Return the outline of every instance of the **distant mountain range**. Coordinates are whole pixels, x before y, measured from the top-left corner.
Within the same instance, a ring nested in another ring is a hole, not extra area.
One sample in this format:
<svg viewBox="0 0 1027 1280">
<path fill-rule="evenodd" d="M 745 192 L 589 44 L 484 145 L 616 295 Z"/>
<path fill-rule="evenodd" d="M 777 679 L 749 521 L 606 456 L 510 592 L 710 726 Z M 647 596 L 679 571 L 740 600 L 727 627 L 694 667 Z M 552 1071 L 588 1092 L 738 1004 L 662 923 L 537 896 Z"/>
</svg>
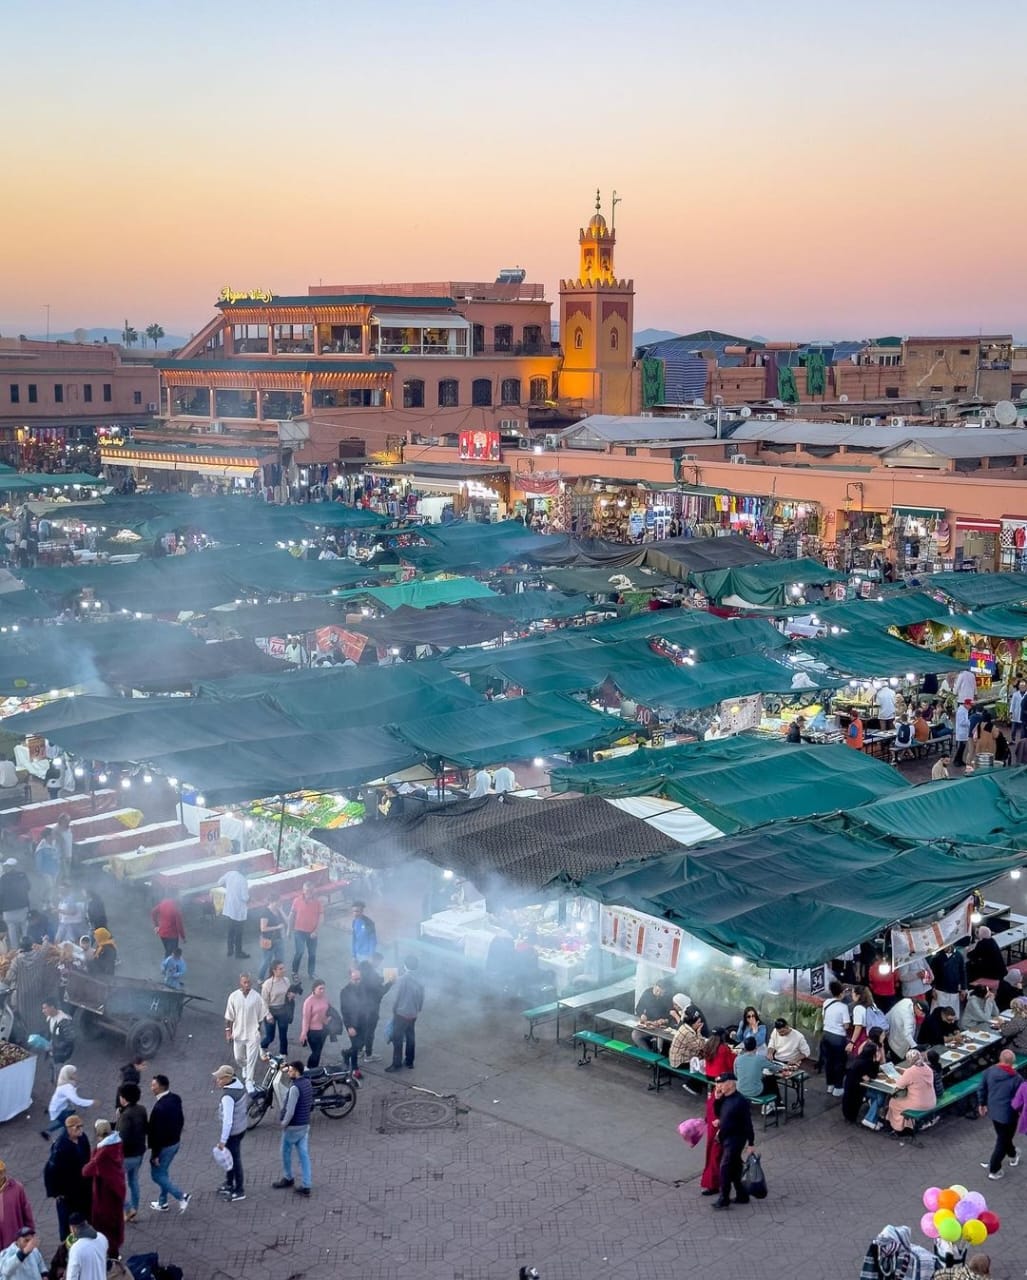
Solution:
<svg viewBox="0 0 1027 1280">
<path fill-rule="evenodd" d="M 59 341 L 83 343 L 120 343 L 122 330 L 111 328 L 81 328 L 71 331 L 49 334 L 49 341 L 54 342 Z M 157 344 L 156 351 L 166 351 L 180 347 L 189 339 L 181 335 L 166 334 Z M 140 339 L 132 349 L 137 351 L 148 350 L 155 350 L 153 343 L 146 339 L 143 329 L 139 329 Z M 47 334 L 25 334 L 32 341 L 47 341 Z"/>
<path fill-rule="evenodd" d="M 634 343 L 635 347 L 647 345 L 679 336 L 678 334 L 672 331 L 650 328 L 634 333 Z"/>
</svg>

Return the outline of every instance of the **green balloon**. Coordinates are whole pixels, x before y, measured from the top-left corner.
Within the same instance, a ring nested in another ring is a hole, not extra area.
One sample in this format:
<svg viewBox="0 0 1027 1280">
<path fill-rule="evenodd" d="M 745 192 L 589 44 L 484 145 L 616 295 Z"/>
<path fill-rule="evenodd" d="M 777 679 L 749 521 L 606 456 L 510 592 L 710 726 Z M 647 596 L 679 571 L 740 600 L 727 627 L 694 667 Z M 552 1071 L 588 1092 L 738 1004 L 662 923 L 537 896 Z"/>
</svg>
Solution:
<svg viewBox="0 0 1027 1280">
<path fill-rule="evenodd" d="M 954 1242 L 960 1239 L 962 1232 L 962 1227 L 960 1223 L 954 1218 L 944 1220 L 938 1227 L 939 1233 L 942 1239 L 949 1242 Z"/>
</svg>

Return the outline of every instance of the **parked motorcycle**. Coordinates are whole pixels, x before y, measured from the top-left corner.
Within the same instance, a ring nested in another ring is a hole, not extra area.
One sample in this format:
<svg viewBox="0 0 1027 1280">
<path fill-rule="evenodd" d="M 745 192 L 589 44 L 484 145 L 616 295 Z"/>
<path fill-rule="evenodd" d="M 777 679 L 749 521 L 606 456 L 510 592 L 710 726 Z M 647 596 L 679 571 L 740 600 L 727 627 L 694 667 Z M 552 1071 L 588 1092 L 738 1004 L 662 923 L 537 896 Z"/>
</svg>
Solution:
<svg viewBox="0 0 1027 1280">
<path fill-rule="evenodd" d="M 359 1079 L 348 1067 L 340 1065 L 314 1068 L 305 1072 L 313 1087 L 312 1109 L 320 1111 L 327 1117 L 333 1119 L 343 1118 L 351 1112 L 356 1104 Z M 257 1127 L 276 1101 L 276 1084 L 285 1072 L 287 1057 L 273 1054 L 269 1059 L 264 1078 L 250 1095 L 247 1110 L 247 1130 Z"/>
</svg>

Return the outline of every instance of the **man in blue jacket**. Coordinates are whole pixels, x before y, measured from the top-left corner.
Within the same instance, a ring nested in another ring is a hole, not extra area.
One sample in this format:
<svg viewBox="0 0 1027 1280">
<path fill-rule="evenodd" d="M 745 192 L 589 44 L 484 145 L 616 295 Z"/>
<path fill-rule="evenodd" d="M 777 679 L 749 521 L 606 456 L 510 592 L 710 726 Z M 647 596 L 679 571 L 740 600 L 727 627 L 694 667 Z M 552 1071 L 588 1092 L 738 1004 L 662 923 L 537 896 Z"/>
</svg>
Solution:
<svg viewBox="0 0 1027 1280">
<path fill-rule="evenodd" d="M 280 1121 L 282 1131 L 281 1152 L 283 1175 L 271 1185 L 276 1189 L 286 1189 L 294 1186 L 292 1163 L 292 1151 L 297 1150 L 300 1168 L 300 1185 L 294 1189 L 300 1196 L 309 1197 L 311 1188 L 311 1170 L 308 1141 L 313 1092 L 311 1081 L 306 1077 L 303 1062 L 293 1061 L 287 1067 L 290 1083 Z"/>
</svg>

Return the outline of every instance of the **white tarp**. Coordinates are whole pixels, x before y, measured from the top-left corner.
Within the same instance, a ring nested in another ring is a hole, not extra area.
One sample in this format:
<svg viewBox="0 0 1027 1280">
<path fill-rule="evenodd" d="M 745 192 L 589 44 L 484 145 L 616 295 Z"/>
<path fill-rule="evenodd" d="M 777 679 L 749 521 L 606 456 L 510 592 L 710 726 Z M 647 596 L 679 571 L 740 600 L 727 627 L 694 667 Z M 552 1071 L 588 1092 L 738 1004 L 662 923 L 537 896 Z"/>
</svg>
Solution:
<svg viewBox="0 0 1027 1280">
<path fill-rule="evenodd" d="M 722 837 L 723 833 L 691 809 L 663 798 L 652 796 L 643 796 L 618 799 L 607 799 L 607 803 L 647 823 L 681 845 L 693 845 L 703 841 Z"/>
</svg>

